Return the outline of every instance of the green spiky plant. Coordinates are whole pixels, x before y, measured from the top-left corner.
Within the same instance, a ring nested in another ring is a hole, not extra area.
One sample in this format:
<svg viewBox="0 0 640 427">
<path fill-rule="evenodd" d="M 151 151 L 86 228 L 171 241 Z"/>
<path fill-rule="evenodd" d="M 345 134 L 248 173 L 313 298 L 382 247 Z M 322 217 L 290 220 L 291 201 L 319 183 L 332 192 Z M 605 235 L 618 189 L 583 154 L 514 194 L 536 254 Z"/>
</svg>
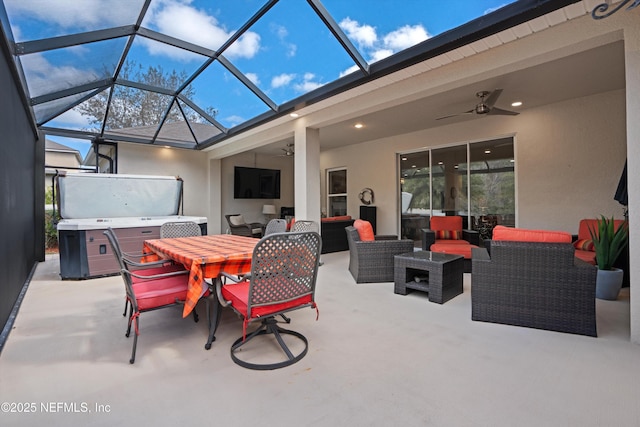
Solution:
<svg viewBox="0 0 640 427">
<path fill-rule="evenodd" d="M 601 270 L 611 270 L 613 265 L 626 246 L 628 238 L 628 223 L 625 221 L 616 229 L 614 225 L 614 218 L 607 218 L 601 215 L 601 219 L 598 220 L 597 229 L 589 227 L 589 231 L 595 248 L 597 266 Z"/>
</svg>

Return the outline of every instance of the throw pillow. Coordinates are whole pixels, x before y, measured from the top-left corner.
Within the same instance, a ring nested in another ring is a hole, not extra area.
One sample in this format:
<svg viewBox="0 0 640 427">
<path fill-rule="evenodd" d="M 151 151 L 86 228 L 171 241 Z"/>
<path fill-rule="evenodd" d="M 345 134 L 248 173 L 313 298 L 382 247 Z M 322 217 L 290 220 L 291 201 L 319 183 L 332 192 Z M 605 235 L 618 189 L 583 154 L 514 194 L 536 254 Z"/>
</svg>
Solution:
<svg viewBox="0 0 640 427">
<path fill-rule="evenodd" d="M 242 225 L 246 223 L 242 215 L 238 215 L 234 216 L 230 216 L 229 219 L 230 224 L 233 225 L 237 226 L 238 225 Z"/>
<path fill-rule="evenodd" d="M 358 219 L 354 223 L 354 227 L 358 232 L 361 241 L 374 241 L 375 238 L 372 226 L 370 222 Z"/>
<path fill-rule="evenodd" d="M 439 240 L 461 240 L 462 238 L 462 231 L 460 230 L 435 230 L 435 238 Z"/>
<path fill-rule="evenodd" d="M 575 248 L 579 250 L 595 252 L 594 242 L 590 239 L 581 239 L 579 240 L 578 240 L 573 244 Z"/>
</svg>

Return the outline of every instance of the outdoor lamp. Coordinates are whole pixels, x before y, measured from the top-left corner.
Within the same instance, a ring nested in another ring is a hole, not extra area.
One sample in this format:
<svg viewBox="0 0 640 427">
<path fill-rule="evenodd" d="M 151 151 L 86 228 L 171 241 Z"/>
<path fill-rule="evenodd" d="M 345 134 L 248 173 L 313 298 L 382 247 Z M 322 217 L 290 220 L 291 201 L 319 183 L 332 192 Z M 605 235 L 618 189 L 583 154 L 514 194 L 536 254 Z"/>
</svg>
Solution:
<svg viewBox="0 0 640 427">
<path fill-rule="evenodd" d="M 276 214 L 276 212 L 275 205 L 272 205 L 267 204 L 263 205 L 262 213 L 266 216 L 268 220 L 271 219 L 271 216 L 275 216 Z"/>
</svg>

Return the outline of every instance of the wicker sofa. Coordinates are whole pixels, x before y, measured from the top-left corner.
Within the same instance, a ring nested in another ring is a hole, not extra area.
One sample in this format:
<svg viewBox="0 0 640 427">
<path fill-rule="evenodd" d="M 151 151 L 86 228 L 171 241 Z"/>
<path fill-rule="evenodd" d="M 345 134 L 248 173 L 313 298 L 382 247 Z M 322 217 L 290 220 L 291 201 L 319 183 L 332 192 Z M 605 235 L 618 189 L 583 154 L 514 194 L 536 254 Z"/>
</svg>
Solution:
<svg viewBox="0 0 640 427">
<path fill-rule="evenodd" d="M 367 283 L 390 282 L 394 282 L 394 256 L 400 254 L 414 251 L 414 244 L 413 240 L 407 239 L 398 240 L 397 236 L 393 235 L 376 235 L 374 241 L 361 241 L 358 230 L 354 226 L 350 226 L 345 228 L 350 253 L 349 270 L 357 283 Z"/>
<path fill-rule="evenodd" d="M 486 248 L 473 249 L 473 273 L 471 278 L 472 320 L 498 323 L 592 336 L 597 336 L 595 309 L 595 284 L 597 271 L 595 267 L 575 257 L 570 234 L 567 242 L 562 243 L 543 241 L 523 241 L 491 240 L 489 252 Z"/>
</svg>

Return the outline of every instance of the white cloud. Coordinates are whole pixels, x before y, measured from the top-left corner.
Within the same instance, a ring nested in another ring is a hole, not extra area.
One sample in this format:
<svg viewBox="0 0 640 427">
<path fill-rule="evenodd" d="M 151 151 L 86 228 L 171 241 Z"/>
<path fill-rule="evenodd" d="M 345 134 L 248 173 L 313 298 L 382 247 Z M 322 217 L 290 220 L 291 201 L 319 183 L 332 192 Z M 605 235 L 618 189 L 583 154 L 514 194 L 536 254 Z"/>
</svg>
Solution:
<svg viewBox="0 0 640 427">
<path fill-rule="evenodd" d="M 111 26 L 134 24 L 139 11 L 131 7 L 130 0 L 82 0 L 81 5 L 74 1 L 41 1 L 5 0 L 4 2 L 9 16 L 25 16 L 47 22 L 65 29 L 73 28 L 86 29 L 105 28 Z"/>
<path fill-rule="evenodd" d="M 81 69 L 70 66 L 53 66 L 42 54 L 32 54 L 21 57 L 31 96 L 37 96 L 68 88 L 72 86 L 98 80 L 107 76 L 90 69 Z"/>
<path fill-rule="evenodd" d="M 230 115 L 221 120 L 223 121 L 223 122 L 231 125 L 232 126 L 242 123 L 247 119 L 237 115 Z"/>
<path fill-rule="evenodd" d="M 294 89 L 300 92 L 305 93 L 318 88 L 318 87 L 322 87 L 323 83 L 316 81 L 316 76 L 312 73 L 305 73 L 303 77 L 303 81 L 294 85 Z"/>
<path fill-rule="evenodd" d="M 232 36 L 233 32 L 226 30 L 217 20 L 214 16 L 208 15 L 205 11 L 197 9 L 184 2 L 168 0 L 159 3 L 149 11 L 144 23 L 160 32 L 210 49 L 216 50 Z M 260 37 L 256 32 L 247 31 L 237 41 L 224 52 L 225 56 L 251 58 L 260 50 Z M 193 58 L 192 54 L 180 54 L 178 49 L 158 43 L 147 43 L 152 54 L 163 54 L 181 59 Z"/>
<path fill-rule="evenodd" d="M 381 37 L 377 35 L 375 27 L 366 24 L 362 24 L 349 18 L 345 18 L 340 22 L 340 26 L 354 43 L 358 45 L 364 55 L 369 58 L 369 62 L 375 62 L 390 56 L 397 52 L 419 43 L 429 38 L 427 31 L 422 25 L 416 25 L 412 26 L 408 25 L 401 27 Z M 340 77 L 351 73 L 357 70 L 357 67 L 351 67 L 340 73 Z"/>
<path fill-rule="evenodd" d="M 395 51 L 399 51 L 417 44 L 428 39 L 428 35 L 425 29 L 420 25 L 411 26 L 406 25 L 386 35 L 383 39 L 384 46 Z"/>
<path fill-rule="evenodd" d="M 260 82 L 258 75 L 255 73 L 248 72 L 244 74 L 251 82 L 257 86 Z"/>
<path fill-rule="evenodd" d="M 353 40 L 362 47 L 371 47 L 377 42 L 376 28 L 369 25 L 361 25 L 356 21 L 349 18 L 345 18 L 338 24 L 345 32 L 350 39 Z"/>
<path fill-rule="evenodd" d="M 277 88 L 289 85 L 295 77 L 295 74 L 280 74 L 280 75 L 273 77 L 271 83 L 271 87 L 273 88 Z"/>
<path fill-rule="evenodd" d="M 356 65 L 354 65 L 352 66 L 341 72 L 340 71 L 339 77 L 343 77 L 354 72 L 359 70 L 359 67 Z"/>
</svg>

